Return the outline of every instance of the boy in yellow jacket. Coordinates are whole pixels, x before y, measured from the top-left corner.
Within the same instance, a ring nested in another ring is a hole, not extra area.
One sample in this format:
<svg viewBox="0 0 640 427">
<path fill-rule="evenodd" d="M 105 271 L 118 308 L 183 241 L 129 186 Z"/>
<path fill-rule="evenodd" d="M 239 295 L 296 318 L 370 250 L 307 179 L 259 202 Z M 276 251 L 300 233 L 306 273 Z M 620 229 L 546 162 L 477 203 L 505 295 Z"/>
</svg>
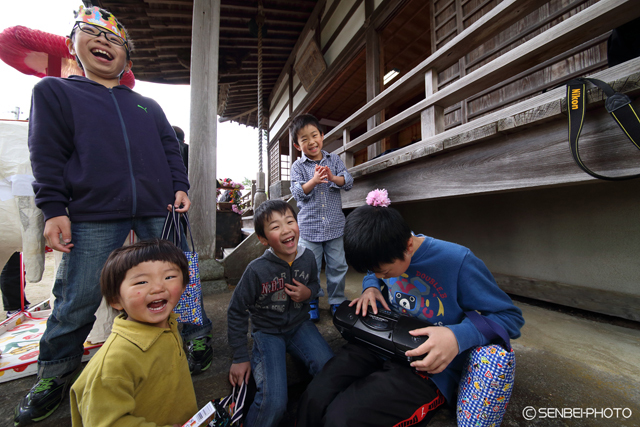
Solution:
<svg viewBox="0 0 640 427">
<path fill-rule="evenodd" d="M 110 255 L 102 271 L 100 282 L 102 294 L 111 306 L 125 312 L 115 319 L 111 335 L 102 347 L 90 361 L 71 388 L 70 398 L 73 427 L 84 426 L 94 427 L 119 425 L 180 426 L 196 413 L 198 409 L 188 364 L 177 327 L 176 315 L 172 312 L 189 280 L 188 262 L 183 252 L 169 241 L 153 239 L 117 249 Z"/>
</svg>

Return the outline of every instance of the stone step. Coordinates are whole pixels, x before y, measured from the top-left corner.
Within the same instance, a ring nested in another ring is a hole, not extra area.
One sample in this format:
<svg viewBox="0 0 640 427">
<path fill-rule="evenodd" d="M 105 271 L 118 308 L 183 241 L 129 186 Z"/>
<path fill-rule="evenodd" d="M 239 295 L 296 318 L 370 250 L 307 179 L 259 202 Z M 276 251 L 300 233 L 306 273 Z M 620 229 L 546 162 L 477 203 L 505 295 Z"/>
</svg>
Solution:
<svg viewBox="0 0 640 427">
<path fill-rule="evenodd" d="M 249 228 L 253 229 L 254 228 L 253 215 L 249 215 L 247 216 L 243 216 L 242 219 L 242 227 L 245 228 Z"/>
</svg>

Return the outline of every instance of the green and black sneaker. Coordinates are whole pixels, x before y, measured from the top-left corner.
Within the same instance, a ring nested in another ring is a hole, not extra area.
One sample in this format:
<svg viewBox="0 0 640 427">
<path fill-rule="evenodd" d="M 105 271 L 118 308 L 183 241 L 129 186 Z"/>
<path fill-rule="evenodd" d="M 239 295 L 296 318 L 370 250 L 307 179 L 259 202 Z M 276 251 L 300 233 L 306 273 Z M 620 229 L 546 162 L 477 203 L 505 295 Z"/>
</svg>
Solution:
<svg viewBox="0 0 640 427">
<path fill-rule="evenodd" d="M 198 337 L 186 343 L 185 348 L 190 371 L 192 375 L 197 375 L 209 368 L 212 362 L 213 355 L 212 342 L 212 334 L 207 334 L 209 335 Z"/>
<path fill-rule="evenodd" d="M 20 403 L 14 410 L 14 426 L 16 427 L 29 425 L 42 420 L 50 416 L 60 405 L 67 395 L 69 389 L 79 374 L 82 367 L 78 367 L 77 369 L 69 373 L 59 377 L 43 378 L 38 378 L 37 381 Z"/>
</svg>

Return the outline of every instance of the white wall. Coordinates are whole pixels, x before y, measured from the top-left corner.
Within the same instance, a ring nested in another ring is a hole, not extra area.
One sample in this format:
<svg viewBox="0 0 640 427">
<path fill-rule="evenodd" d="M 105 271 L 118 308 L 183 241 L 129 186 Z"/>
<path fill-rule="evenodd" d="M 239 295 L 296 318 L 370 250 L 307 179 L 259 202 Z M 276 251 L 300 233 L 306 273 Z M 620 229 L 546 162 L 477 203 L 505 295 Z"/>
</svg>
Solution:
<svg viewBox="0 0 640 427">
<path fill-rule="evenodd" d="M 624 182 L 597 182 L 579 185 L 413 203 L 396 206 L 411 225 L 414 231 L 467 246 L 486 263 L 492 272 L 597 289 L 640 295 L 640 263 L 637 256 L 640 251 L 640 198 L 632 196 L 640 192 L 640 180 Z"/>
</svg>

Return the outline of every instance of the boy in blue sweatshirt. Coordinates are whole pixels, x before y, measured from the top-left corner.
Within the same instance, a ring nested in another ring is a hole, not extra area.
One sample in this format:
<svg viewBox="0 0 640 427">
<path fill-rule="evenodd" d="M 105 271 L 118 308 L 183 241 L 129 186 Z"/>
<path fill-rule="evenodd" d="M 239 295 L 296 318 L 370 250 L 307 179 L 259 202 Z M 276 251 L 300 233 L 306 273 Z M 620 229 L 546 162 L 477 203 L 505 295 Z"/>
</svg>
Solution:
<svg viewBox="0 0 640 427">
<path fill-rule="evenodd" d="M 46 223 L 44 233 L 48 246 L 64 253 L 53 288 L 55 304 L 40 342 L 37 382 L 14 410 L 14 426 L 26 425 L 46 418 L 57 409 L 80 368 L 84 342 L 95 320 L 94 314 L 101 301 L 99 282 L 100 271 L 111 252 L 122 245 L 131 229 L 142 239 L 160 237 L 167 210 L 173 204 L 178 212 L 187 212 L 191 204 L 187 194 L 189 184 L 175 134 L 158 103 L 118 83 L 122 74 L 131 68 L 130 52 L 133 46 L 125 29 L 111 13 L 97 7 L 81 7 L 66 43 L 70 53 L 75 56 L 86 77 L 74 76 L 67 78 L 44 77 L 33 89 L 28 141 L 33 172 L 36 204 L 43 212 Z M 186 325 L 181 334 L 187 343 L 188 362 L 199 370 L 211 363 L 212 351 L 206 345 L 212 322 L 205 318 L 202 326 Z"/>
<path fill-rule="evenodd" d="M 416 349 L 406 352 L 407 356 L 421 357 L 409 366 L 383 359 L 365 348 L 354 344 L 347 344 L 312 381 L 300 402 L 297 426 L 351 426 L 411 425 L 428 421 L 445 401 L 455 403 L 456 390 L 469 349 L 489 343 L 465 315 L 465 311 L 476 310 L 503 326 L 512 338 L 517 338 L 524 323 L 521 311 L 499 287 L 485 265 L 467 248 L 420 234 L 415 235 L 399 213 L 388 206 L 388 202 L 375 206 L 362 206 L 353 211 L 346 220 L 344 241 L 347 260 L 358 272 L 369 272 L 363 279 L 363 294 L 350 304 L 356 306 L 356 314 L 366 315 L 368 309 L 377 314 L 379 304 L 386 309 L 431 322 L 434 326 L 411 331 L 412 335 L 426 335 L 430 338 Z"/>
</svg>

